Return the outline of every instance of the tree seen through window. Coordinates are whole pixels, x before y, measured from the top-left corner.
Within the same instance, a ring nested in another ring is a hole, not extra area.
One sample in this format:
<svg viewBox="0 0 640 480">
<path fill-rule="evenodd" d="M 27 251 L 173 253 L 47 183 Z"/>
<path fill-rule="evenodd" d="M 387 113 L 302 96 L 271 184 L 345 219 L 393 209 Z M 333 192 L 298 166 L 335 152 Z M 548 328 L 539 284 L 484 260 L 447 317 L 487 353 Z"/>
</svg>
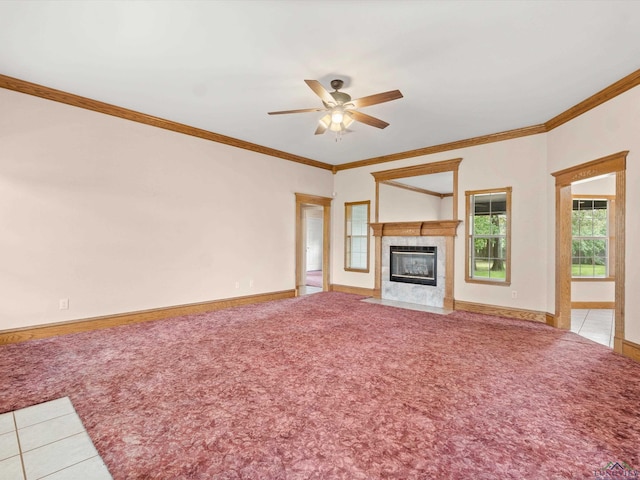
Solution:
<svg viewBox="0 0 640 480">
<path fill-rule="evenodd" d="M 608 214 L 608 201 L 604 199 L 574 199 L 572 215 L 572 277 L 608 277 L 608 251 L 609 247 L 608 226 L 609 221 Z"/>
<path fill-rule="evenodd" d="M 467 192 L 467 203 L 469 223 L 468 242 L 468 279 L 508 282 L 509 260 L 509 220 L 511 188 L 478 192 Z"/>
</svg>

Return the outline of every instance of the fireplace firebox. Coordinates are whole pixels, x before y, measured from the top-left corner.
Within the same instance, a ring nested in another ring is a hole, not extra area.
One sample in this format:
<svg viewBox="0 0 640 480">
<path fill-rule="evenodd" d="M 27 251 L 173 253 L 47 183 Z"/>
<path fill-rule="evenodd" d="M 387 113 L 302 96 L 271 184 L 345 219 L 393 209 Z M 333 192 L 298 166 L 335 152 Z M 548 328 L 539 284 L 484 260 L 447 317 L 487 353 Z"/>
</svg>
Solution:
<svg viewBox="0 0 640 480">
<path fill-rule="evenodd" d="M 433 246 L 390 246 L 390 281 L 435 286 L 437 285 L 437 247 Z"/>
</svg>

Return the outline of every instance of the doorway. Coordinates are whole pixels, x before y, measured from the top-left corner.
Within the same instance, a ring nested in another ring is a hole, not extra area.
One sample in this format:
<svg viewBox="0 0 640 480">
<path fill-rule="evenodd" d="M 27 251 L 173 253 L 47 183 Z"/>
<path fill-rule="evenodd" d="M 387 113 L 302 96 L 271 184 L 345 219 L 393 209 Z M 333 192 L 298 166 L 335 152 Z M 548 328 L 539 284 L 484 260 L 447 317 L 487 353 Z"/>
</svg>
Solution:
<svg viewBox="0 0 640 480">
<path fill-rule="evenodd" d="M 296 193 L 296 296 L 329 290 L 329 249 L 330 227 L 330 212 L 331 198 Z"/>
<path fill-rule="evenodd" d="M 616 352 L 622 353 L 624 337 L 625 265 L 625 233 L 626 157 L 629 151 L 624 151 L 583 164 L 553 173 L 556 180 L 556 234 L 555 257 L 555 314 L 552 322 L 553 326 L 569 330 L 571 327 L 572 245 L 572 214 L 573 208 L 572 183 L 587 179 L 615 173 L 615 221 L 613 227 L 615 242 L 615 258 L 612 266 L 615 272 L 614 303 L 614 334 L 613 347 Z"/>
<path fill-rule="evenodd" d="M 616 253 L 615 220 L 615 194 L 616 174 L 612 173 L 571 183 L 572 199 L 572 254 L 571 317 L 571 331 L 602 345 L 612 348 L 615 335 L 614 323 L 615 301 L 615 257 Z"/>
<path fill-rule="evenodd" d="M 323 281 L 323 267 L 322 263 L 323 251 L 323 207 L 314 205 L 303 205 L 303 250 L 306 254 L 303 257 L 304 263 L 303 270 L 305 273 L 304 293 L 308 294 L 322 291 Z"/>
</svg>

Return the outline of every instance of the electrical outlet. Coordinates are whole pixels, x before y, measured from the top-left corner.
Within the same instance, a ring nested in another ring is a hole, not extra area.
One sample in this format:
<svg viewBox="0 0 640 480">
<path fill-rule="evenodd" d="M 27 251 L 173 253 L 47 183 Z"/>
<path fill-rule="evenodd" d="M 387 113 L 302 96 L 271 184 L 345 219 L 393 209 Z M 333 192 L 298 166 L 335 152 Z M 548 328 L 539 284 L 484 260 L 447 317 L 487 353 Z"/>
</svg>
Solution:
<svg viewBox="0 0 640 480">
<path fill-rule="evenodd" d="M 241 282 L 237 281 L 235 283 L 235 288 L 238 289 L 240 288 L 240 283 Z"/>
<path fill-rule="evenodd" d="M 61 310 L 65 310 L 69 309 L 69 300 L 68 298 L 64 298 L 59 300 L 59 309 Z"/>
<path fill-rule="evenodd" d="M 252 288 L 254 287 L 254 280 L 252 279 L 250 279 L 249 283 L 249 287 Z"/>
<path fill-rule="evenodd" d="M 512 299 L 516 299 L 518 296 L 518 292 L 514 290 L 514 291 L 511 292 L 511 295 Z"/>
</svg>

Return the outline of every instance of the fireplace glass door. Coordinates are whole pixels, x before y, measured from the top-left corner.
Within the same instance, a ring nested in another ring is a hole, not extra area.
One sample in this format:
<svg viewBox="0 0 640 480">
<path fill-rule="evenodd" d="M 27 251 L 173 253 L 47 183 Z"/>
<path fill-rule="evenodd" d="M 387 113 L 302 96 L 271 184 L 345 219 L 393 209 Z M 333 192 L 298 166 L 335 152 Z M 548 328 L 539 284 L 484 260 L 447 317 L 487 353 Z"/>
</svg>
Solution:
<svg viewBox="0 0 640 480">
<path fill-rule="evenodd" d="M 433 246 L 390 246 L 390 281 L 436 286 L 437 282 L 437 247 Z"/>
</svg>

